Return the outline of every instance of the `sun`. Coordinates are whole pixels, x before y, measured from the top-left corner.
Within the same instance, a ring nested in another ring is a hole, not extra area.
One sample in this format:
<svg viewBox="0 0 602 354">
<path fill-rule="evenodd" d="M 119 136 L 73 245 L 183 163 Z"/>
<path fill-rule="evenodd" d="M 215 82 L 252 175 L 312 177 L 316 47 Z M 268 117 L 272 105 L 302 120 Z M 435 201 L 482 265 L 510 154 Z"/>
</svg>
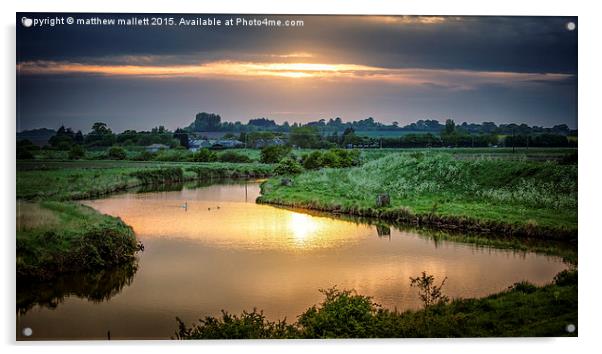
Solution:
<svg viewBox="0 0 602 354">
<path fill-rule="evenodd" d="M 314 220 L 311 216 L 299 213 L 294 212 L 290 214 L 290 218 L 288 223 L 288 227 L 295 241 L 299 243 L 304 243 L 314 235 L 319 228 L 319 223 Z"/>
</svg>

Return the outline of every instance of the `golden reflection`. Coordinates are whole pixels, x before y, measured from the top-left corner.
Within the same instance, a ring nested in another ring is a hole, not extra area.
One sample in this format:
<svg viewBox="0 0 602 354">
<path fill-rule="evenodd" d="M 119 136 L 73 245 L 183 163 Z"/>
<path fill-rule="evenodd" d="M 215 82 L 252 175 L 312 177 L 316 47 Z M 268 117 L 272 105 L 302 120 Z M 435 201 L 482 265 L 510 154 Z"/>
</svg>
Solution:
<svg viewBox="0 0 602 354">
<path fill-rule="evenodd" d="M 292 211 L 289 216 L 289 227 L 293 235 L 295 240 L 301 243 L 307 241 L 308 237 L 315 234 L 320 225 L 319 223 L 313 220 L 314 218 L 308 215 L 297 213 Z"/>
<path fill-rule="evenodd" d="M 258 249 L 276 249 L 296 251 L 337 247 L 354 244 L 362 238 L 375 236 L 375 230 L 370 225 L 359 225 L 352 222 L 307 214 L 265 205 L 244 202 L 244 186 L 228 186 L 230 196 L 227 200 L 198 200 L 199 198 L 207 199 L 224 194 L 225 190 L 207 188 L 198 190 L 203 194 L 193 195 L 187 192 L 163 192 L 160 198 L 152 194 L 121 195 L 102 200 L 87 201 L 86 204 L 104 213 L 120 217 L 126 223 L 132 226 L 137 236 L 142 239 L 155 238 L 182 238 L 196 240 L 215 246 L 233 248 Z M 186 209 L 180 207 L 184 202 L 188 203 Z M 236 195 L 241 195 L 240 202 L 236 201 Z"/>
</svg>

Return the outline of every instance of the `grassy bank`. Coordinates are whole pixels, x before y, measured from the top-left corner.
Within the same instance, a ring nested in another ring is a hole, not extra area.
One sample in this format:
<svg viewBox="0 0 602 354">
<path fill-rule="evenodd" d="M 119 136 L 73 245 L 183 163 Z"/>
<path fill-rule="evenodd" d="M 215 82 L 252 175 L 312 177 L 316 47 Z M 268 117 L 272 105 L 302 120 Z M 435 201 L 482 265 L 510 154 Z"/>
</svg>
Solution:
<svg viewBox="0 0 602 354">
<path fill-rule="evenodd" d="M 440 302 L 418 311 L 399 312 L 382 308 L 369 297 L 359 295 L 352 291 L 341 291 L 334 289 L 323 291 L 325 297 L 322 303 L 309 308 L 293 323 L 289 324 L 285 320 L 274 322 L 267 320 L 262 313 L 255 310 L 234 316 L 224 311 L 220 317 L 205 317 L 189 327 L 178 319 L 179 327 L 176 333 L 176 339 L 310 338 L 415 338 L 438 337 L 519 337 L 560 336 L 577 336 L 577 331 L 570 333 L 566 330 L 568 324 L 577 325 L 577 271 L 565 271 L 558 274 L 551 284 L 539 287 L 524 282 L 515 284 L 506 291 L 480 299 L 456 299 L 449 302 Z"/>
<path fill-rule="evenodd" d="M 125 161 L 35 161 L 19 161 L 17 165 L 17 198 L 31 200 L 72 200 L 92 198 L 143 185 L 178 181 L 204 180 L 216 178 L 253 177 L 261 177 L 270 175 L 273 169 L 272 165 L 253 163 L 156 163 Z"/>
<path fill-rule="evenodd" d="M 19 201 L 17 205 L 16 266 L 18 278 L 52 279 L 59 274 L 73 272 L 97 271 L 133 261 L 138 246 L 132 229 L 117 218 L 101 214 L 88 207 L 73 203 L 49 201 L 34 203 Z"/>
<path fill-rule="evenodd" d="M 504 160 L 483 158 L 473 159 L 459 159 L 449 154 L 435 153 L 415 153 L 411 154 L 391 154 L 358 167 L 346 169 L 325 169 L 305 173 L 292 177 L 292 183 L 282 184 L 279 178 L 273 178 L 262 185 L 262 195 L 257 202 L 268 203 L 379 218 L 384 220 L 452 230 L 574 241 L 577 233 L 577 166 L 548 161 Z M 376 201 L 378 194 L 389 194 L 390 205 L 378 207 Z"/>
</svg>

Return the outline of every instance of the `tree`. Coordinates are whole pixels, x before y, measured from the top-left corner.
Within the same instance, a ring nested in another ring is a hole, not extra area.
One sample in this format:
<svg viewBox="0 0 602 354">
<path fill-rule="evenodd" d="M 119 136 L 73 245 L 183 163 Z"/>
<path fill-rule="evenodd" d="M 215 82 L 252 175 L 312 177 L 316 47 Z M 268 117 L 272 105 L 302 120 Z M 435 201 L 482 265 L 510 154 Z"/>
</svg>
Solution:
<svg viewBox="0 0 602 354">
<path fill-rule="evenodd" d="M 455 122 L 451 119 L 447 119 L 445 125 L 445 134 L 450 135 L 454 133 L 456 129 L 456 127 Z"/>
<path fill-rule="evenodd" d="M 82 145 L 76 144 L 71 147 L 71 148 L 68 153 L 68 158 L 72 160 L 77 160 L 85 157 L 85 151 Z"/>
<path fill-rule="evenodd" d="M 179 141 L 180 146 L 182 146 L 187 149 L 189 148 L 189 135 L 183 130 L 179 128 L 174 132 L 174 133 L 173 137 Z"/>
<path fill-rule="evenodd" d="M 118 160 L 122 160 L 126 159 L 127 155 L 127 153 L 125 149 L 121 147 L 117 146 L 112 146 L 108 151 L 108 157 L 111 159 Z"/>
<path fill-rule="evenodd" d="M 278 146 L 274 145 L 265 147 L 261 150 L 261 156 L 260 161 L 263 163 L 278 163 L 291 152 L 291 148 L 286 146 Z"/>
<path fill-rule="evenodd" d="M 199 113 L 195 116 L 195 121 L 191 124 L 189 128 L 195 132 L 210 131 L 216 131 L 220 130 L 221 126 L 221 118 L 218 114 L 210 113 L 203 112 Z"/>
<path fill-rule="evenodd" d="M 101 135 L 112 134 L 112 133 L 111 129 L 109 129 L 106 123 L 101 122 L 97 122 L 93 124 L 92 128 L 92 132 L 97 135 Z"/>
<path fill-rule="evenodd" d="M 425 309 L 429 308 L 430 306 L 442 303 L 445 303 L 449 301 L 449 298 L 443 294 L 442 289 L 448 277 L 445 277 L 439 286 L 434 284 L 435 279 L 433 275 L 428 275 L 423 271 L 420 277 L 415 277 L 417 278 L 410 277 L 410 283 L 411 287 L 417 287 L 419 290 L 419 296 L 423 303 Z"/>
</svg>

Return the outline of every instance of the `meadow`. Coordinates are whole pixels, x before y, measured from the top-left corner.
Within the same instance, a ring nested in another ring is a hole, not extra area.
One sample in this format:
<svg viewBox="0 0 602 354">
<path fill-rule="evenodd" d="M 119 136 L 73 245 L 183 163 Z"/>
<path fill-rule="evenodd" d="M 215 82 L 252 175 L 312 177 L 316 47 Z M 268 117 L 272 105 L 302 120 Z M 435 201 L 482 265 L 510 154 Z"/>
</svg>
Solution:
<svg viewBox="0 0 602 354">
<path fill-rule="evenodd" d="M 291 181 L 285 184 L 278 178 L 273 178 L 263 184 L 260 202 L 372 217 L 393 221 L 460 230 L 538 237 L 565 240 L 575 239 L 577 227 L 577 165 L 548 161 L 511 160 L 482 157 L 470 159 L 456 157 L 450 154 L 422 152 L 392 154 L 367 162 L 360 166 L 349 168 L 327 168 L 306 172 L 290 177 Z M 376 200 L 378 195 L 386 195 L 390 200 L 390 205 L 376 206 Z"/>
</svg>

